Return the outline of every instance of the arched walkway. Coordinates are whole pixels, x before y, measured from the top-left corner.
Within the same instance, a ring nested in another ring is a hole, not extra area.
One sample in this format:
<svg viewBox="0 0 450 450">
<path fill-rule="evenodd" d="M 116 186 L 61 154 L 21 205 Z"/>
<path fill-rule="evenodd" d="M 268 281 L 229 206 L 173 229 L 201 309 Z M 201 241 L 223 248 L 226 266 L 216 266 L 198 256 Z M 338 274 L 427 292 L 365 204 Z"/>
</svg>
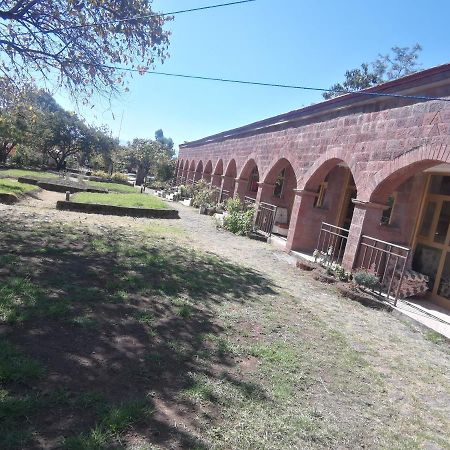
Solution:
<svg viewBox="0 0 450 450">
<path fill-rule="evenodd" d="M 303 188 L 298 190 L 293 209 L 288 238 L 288 249 L 304 251 L 311 254 L 320 244 L 318 240 L 322 224 L 323 222 L 348 231 L 352 222 L 354 207 L 353 199 L 357 197 L 357 189 L 352 171 L 343 160 L 336 158 L 323 161 L 321 166 L 314 165 L 309 172 L 310 178 L 302 181 Z M 339 240 L 338 259 L 342 259 L 345 248 L 345 241 L 341 247 L 341 240 Z M 328 248 L 318 249 L 327 252 Z M 335 229 L 345 235 L 348 233 Z"/>
<path fill-rule="evenodd" d="M 242 201 L 246 197 L 251 198 L 256 200 L 257 195 L 258 191 L 258 185 L 260 181 L 260 176 L 258 166 L 253 158 L 247 161 L 243 167 L 236 182 L 235 195 L 239 197 Z"/>
<path fill-rule="evenodd" d="M 276 234 L 283 236 L 287 236 L 295 197 L 295 191 L 297 187 L 297 179 L 291 163 L 285 158 L 281 158 L 272 165 L 264 176 L 263 181 L 259 183 L 260 189 L 258 195 L 258 201 L 268 203 L 277 206 L 276 217 L 275 216 L 274 226 L 272 231 Z"/>
<path fill-rule="evenodd" d="M 202 178 L 206 183 L 210 183 L 211 182 L 212 170 L 212 162 L 210 159 L 205 166 L 203 173 L 203 177 Z"/>
<path fill-rule="evenodd" d="M 226 199 L 234 196 L 235 190 L 236 181 L 237 173 L 237 168 L 235 160 L 231 159 L 228 163 L 225 171 L 225 175 L 222 176 L 223 180 L 222 179 L 221 194 L 221 202 L 225 201 Z"/>
<path fill-rule="evenodd" d="M 212 175 L 211 182 L 212 187 L 216 187 L 216 188 L 220 189 L 222 184 L 223 167 L 223 160 L 219 159 L 214 169 L 214 171 Z"/>
</svg>

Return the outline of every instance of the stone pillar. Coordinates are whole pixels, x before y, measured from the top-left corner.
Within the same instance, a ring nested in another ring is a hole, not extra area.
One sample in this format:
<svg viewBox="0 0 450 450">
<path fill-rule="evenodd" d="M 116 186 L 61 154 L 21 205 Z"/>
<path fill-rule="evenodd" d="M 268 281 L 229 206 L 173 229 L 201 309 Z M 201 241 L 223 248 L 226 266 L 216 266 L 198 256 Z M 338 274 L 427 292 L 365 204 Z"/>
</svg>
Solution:
<svg viewBox="0 0 450 450">
<path fill-rule="evenodd" d="M 234 197 L 236 197 L 243 201 L 248 189 L 248 185 L 249 181 L 248 179 L 238 178 L 235 179 Z"/>
<path fill-rule="evenodd" d="M 211 186 L 214 187 L 221 189 L 222 187 L 222 176 L 217 174 L 213 174 L 211 178 Z"/>
<path fill-rule="evenodd" d="M 295 250 L 303 250 L 309 252 L 313 251 L 315 247 L 318 233 L 317 227 L 309 227 L 314 206 L 314 201 L 317 195 L 315 191 L 293 189 L 296 195 L 294 201 L 292 209 L 286 246 L 286 251 Z"/>
<path fill-rule="evenodd" d="M 357 262 L 358 252 L 361 236 L 366 235 L 377 238 L 377 231 L 380 224 L 383 210 L 387 208 L 386 205 L 370 202 L 361 201 L 355 198 L 353 202 L 355 206 L 354 210 L 347 243 L 343 259 L 343 266 L 348 270 L 352 270 Z"/>
<path fill-rule="evenodd" d="M 275 186 L 275 184 L 268 183 L 264 182 L 258 182 L 258 190 L 256 198 L 256 203 L 259 204 L 262 200 L 262 202 L 271 203 L 271 201 L 273 193 Z"/>
<path fill-rule="evenodd" d="M 194 175 L 194 171 L 190 170 L 188 170 L 187 175 L 186 184 L 193 184 L 195 173 Z"/>
</svg>

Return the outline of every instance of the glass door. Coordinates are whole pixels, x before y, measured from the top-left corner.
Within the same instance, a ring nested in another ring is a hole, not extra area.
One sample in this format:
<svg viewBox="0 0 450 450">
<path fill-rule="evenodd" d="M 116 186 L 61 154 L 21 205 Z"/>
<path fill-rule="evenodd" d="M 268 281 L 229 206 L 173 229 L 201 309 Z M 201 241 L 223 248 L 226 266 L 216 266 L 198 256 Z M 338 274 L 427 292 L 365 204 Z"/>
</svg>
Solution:
<svg viewBox="0 0 450 450">
<path fill-rule="evenodd" d="M 432 175 L 430 181 L 428 191 L 425 198 L 425 203 L 419 228 L 417 233 L 416 246 L 413 261 L 413 269 L 430 277 L 429 287 L 432 294 L 446 299 L 450 299 L 450 176 L 444 175 Z"/>
</svg>

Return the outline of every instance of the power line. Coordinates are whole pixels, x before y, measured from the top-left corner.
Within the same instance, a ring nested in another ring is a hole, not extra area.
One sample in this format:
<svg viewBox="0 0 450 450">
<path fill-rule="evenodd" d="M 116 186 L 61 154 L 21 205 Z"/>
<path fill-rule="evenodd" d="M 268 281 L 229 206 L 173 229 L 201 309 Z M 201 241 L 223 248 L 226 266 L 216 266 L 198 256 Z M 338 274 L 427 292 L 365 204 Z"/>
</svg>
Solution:
<svg viewBox="0 0 450 450">
<path fill-rule="evenodd" d="M 135 69 L 131 68 L 118 67 L 106 65 L 101 66 L 105 68 L 132 72 L 136 72 L 141 74 L 151 74 L 172 77 L 220 82 L 236 84 L 261 86 L 282 88 L 289 89 L 303 90 L 325 92 L 336 92 L 335 90 L 331 89 L 313 87 L 307 86 L 260 82 L 211 77 L 173 73 Z M 426 101 L 435 100 L 439 101 L 450 102 L 449 98 L 408 95 L 389 93 L 359 91 L 341 90 L 340 89 L 339 94 L 357 94 L 362 96 L 379 97 L 390 97 L 414 100 L 422 100 Z"/>
<path fill-rule="evenodd" d="M 243 4 L 254 2 L 258 0 L 240 0 L 231 2 L 212 5 L 201 7 L 162 13 L 154 13 L 143 15 L 108 21 L 84 24 L 85 25 L 75 25 L 66 27 L 50 29 L 51 30 L 41 30 L 30 32 L 17 33 L 18 36 L 22 35 L 49 34 L 61 31 L 81 29 L 99 26 L 103 26 L 139 20 L 147 19 L 155 17 L 161 17 L 177 15 L 186 13 L 195 12 Z"/>
</svg>

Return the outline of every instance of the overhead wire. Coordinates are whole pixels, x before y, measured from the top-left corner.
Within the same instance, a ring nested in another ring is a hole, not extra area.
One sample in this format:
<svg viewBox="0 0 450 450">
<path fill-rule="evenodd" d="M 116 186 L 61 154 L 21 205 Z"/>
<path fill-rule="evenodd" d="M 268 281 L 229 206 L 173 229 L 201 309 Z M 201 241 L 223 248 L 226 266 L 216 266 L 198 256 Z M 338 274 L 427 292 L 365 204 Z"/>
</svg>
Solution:
<svg viewBox="0 0 450 450">
<path fill-rule="evenodd" d="M 148 74 L 189 79 L 193 79 L 207 81 L 212 81 L 235 84 L 250 85 L 281 88 L 324 92 L 332 92 L 340 94 L 357 94 L 362 96 L 379 97 L 391 97 L 412 100 L 418 100 L 429 101 L 434 100 L 439 101 L 450 102 L 450 98 L 424 96 L 416 95 L 406 95 L 393 93 L 371 92 L 364 91 L 342 90 L 338 91 L 331 89 L 299 85 L 291 85 L 287 84 L 240 80 L 223 78 L 173 73 L 131 68 L 102 65 L 103 67 L 111 69 L 140 73 L 141 75 Z"/>
<path fill-rule="evenodd" d="M 255 2 L 258 0 L 239 0 L 236 1 L 211 5 L 200 7 L 161 13 L 154 13 L 129 17 L 121 19 L 115 19 L 107 21 L 90 23 L 57 28 L 53 28 L 48 30 L 40 30 L 17 33 L 18 36 L 24 35 L 47 34 L 63 31 L 81 29 L 99 26 L 103 26 L 127 22 L 147 19 L 155 17 L 160 17 L 171 16 L 188 13 L 214 9 L 219 8 Z"/>
</svg>

